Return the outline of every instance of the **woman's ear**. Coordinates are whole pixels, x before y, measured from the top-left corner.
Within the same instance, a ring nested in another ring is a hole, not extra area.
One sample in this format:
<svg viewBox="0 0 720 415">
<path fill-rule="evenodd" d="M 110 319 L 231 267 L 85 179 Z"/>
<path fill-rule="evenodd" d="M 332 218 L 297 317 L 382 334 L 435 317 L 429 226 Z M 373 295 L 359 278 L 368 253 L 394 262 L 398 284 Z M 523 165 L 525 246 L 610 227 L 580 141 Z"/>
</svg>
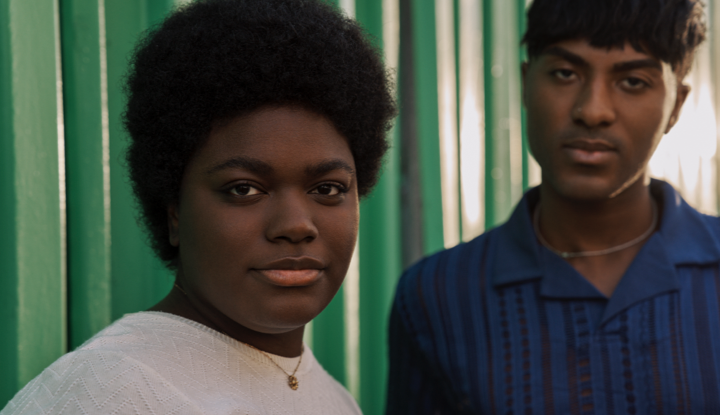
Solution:
<svg viewBox="0 0 720 415">
<path fill-rule="evenodd" d="M 170 244 L 175 247 L 179 247 L 179 224 L 178 209 L 177 204 L 173 203 L 168 206 L 167 211 L 169 238 Z"/>
</svg>

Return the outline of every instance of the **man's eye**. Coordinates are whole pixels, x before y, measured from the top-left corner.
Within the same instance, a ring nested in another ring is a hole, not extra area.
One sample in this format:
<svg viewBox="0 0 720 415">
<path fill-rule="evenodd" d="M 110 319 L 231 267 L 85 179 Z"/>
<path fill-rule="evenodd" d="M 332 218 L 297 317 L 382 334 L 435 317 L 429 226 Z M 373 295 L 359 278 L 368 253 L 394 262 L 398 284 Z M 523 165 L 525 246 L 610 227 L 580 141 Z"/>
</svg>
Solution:
<svg viewBox="0 0 720 415">
<path fill-rule="evenodd" d="M 649 85 L 648 84 L 642 80 L 638 78 L 632 77 L 628 77 L 630 78 L 627 78 L 622 81 L 623 85 L 630 89 L 640 89 L 644 88 Z"/>
<path fill-rule="evenodd" d="M 575 74 L 572 70 L 564 69 L 553 70 L 552 75 L 561 80 L 569 80 L 573 78 Z"/>
<path fill-rule="evenodd" d="M 344 193 L 344 189 L 338 185 L 330 184 L 321 184 L 310 192 L 311 193 L 319 194 L 327 196 L 335 196 L 341 193 Z"/>
<path fill-rule="evenodd" d="M 235 195 L 242 196 L 250 196 L 255 195 L 261 192 L 256 188 L 251 185 L 247 184 L 240 184 L 230 189 L 230 193 Z"/>
</svg>

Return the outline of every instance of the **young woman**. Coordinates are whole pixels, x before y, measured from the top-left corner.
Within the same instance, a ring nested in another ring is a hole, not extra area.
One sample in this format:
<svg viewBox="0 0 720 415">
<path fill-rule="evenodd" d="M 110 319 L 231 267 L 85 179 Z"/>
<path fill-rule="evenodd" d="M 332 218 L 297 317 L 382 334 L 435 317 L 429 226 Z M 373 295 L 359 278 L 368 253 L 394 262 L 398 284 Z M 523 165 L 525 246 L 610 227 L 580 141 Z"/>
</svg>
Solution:
<svg viewBox="0 0 720 415">
<path fill-rule="evenodd" d="M 302 340 L 304 326 L 324 309 L 340 287 L 349 264 L 358 230 L 358 201 L 374 185 L 386 146 L 385 135 L 395 110 L 387 76 L 378 53 L 368 43 L 359 27 L 332 7 L 313 0 L 205 0 L 180 9 L 140 42 L 132 61 L 126 89 L 129 98 L 124 121 L 132 139 L 127 157 L 131 181 L 155 252 L 176 274 L 176 283 L 169 295 L 149 311 L 127 315 L 54 363 L 16 395 L 1 414 L 334 414 L 356 414 L 360 412 L 352 397 L 322 369 Z"/>
</svg>

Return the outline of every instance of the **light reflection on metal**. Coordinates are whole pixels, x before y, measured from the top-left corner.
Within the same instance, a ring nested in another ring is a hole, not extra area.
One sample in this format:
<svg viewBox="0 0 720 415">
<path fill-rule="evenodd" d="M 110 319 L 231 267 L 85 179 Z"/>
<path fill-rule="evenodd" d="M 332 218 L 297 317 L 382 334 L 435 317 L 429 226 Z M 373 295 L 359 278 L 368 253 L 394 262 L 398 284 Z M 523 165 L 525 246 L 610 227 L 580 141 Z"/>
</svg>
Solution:
<svg viewBox="0 0 720 415">
<path fill-rule="evenodd" d="M 342 10 L 346 13 L 347 16 L 351 18 L 355 18 L 355 0 L 338 0 L 338 4 Z"/>
<path fill-rule="evenodd" d="M 481 3 L 474 0 L 461 0 L 459 4 L 459 54 L 460 112 L 460 161 L 462 220 L 462 236 L 464 241 L 469 241 L 483 232 L 485 221 L 485 168 L 484 164 L 485 156 L 484 85 L 483 81 Z"/>
<path fill-rule="evenodd" d="M 360 314 L 359 299 L 359 244 L 356 243 L 351 262 L 344 283 L 343 293 L 344 297 L 344 308 L 345 338 L 346 351 L 345 355 L 346 365 L 346 386 L 350 393 L 358 399 L 360 391 L 360 362 L 359 347 L 360 325 L 359 318 Z"/>
<path fill-rule="evenodd" d="M 449 0 L 435 0 L 435 9 L 437 55 L 438 101 L 438 112 L 440 148 L 441 183 L 444 245 L 447 248 L 457 245 L 460 241 L 459 193 L 458 161 L 457 118 L 457 100 L 455 54 L 454 15 L 453 1 Z"/>
<path fill-rule="evenodd" d="M 678 189 L 688 203 L 704 213 L 717 214 L 717 123 L 713 101 L 713 91 L 710 50 L 707 44 L 701 46 L 697 53 L 694 68 L 684 81 L 692 88 L 678 122 L 659 144 L 649 164 L 651 176 L 666 180 Z"/>
</svg>

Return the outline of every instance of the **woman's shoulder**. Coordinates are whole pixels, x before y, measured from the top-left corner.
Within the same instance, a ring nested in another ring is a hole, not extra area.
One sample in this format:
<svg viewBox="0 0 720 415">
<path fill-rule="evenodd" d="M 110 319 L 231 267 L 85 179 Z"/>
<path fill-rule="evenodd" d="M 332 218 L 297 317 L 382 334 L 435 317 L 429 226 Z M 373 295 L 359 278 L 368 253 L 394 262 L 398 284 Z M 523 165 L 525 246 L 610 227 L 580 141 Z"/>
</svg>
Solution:
<svg viewBox="0 0 720 415">
<path fill-rule="evenodd" d="M 139 312 L 126 315 L 98 333 L 79 347 L 75 351 L 116 351 L 132 356 L 140 355 L 160 351 L 164 353 L 168 352 L 168 341 L 174 339 L 182 339 L 189 342 L 206 343 L 212 343 L 214 340 L 225 336 L 207 327 L 200 324 L 172 314 L 160 312 Z"/>
<path fill-rule="evenodd" d="M 153 368 L 145 363 L 122 351 L 99 348 L 81 348 L 61 357 L 23 388 L 0 413 L 4 415 L 55 414 L 97 414 L 118 413 L 157 414 L 198 414 L 203 413 L 197 407 Z"/>
<path fill-rule="evenodd" d="M 18 393 L 0 415 L 39 414 L 104 414 L 109 413 L 158 414 L 229 414 L 241 409 L 271 413 L 284 412 L 292 406 L 294 413 L 360 414 L 357 404 L 342 386 L 323 370 L 308 348 L 302 360 L 267 355 L 199 324 L 171 314 L 144 312 L 125 316 L 97 334 L 76 350 L 60 358 Z M 289 388 L 286 372 L 291 373 L 296 367 L 301 389 L 294 391 Z M 282 365 L 281 370 L 273 361 Z"/>
<path fill-rule="evenodd" d="M 303 356 L 303 363 L 300 367 L 299 373 L 304 377 L 309 377 L 307 385 L 303 385 L 302 378 L 300 386 L 312 390 L 308 394 L 315 397 L 318 402 L 323 402 L 323 408 L 318 408 L 315 413 L 321 414 L 363 415 L 357 404 L 355 399 L 346 388 L 324 369 L 321 364 L 317 361 L 312 352 L 306 345 Z M 304 362 L 308 361 L 307 366 Z"/>
<path fill-rule="evenodd" d="M 17 393 L 0 414 L 49 414 L 76 413 L 101 414 L 121 412 L 162 414 L 167 413 L 178 414 L 182 413 L 195 414 L 202 413 L 158 368 L 167 366 L 166 361 L 183 361 L 179 350 L 171 346 L 174 339 L 181 338 L 201 345 L 212 343 L 212 335 L 182 319 L 165 313 L 141 312 L 126 315 L 101 331 L 75 350 L 61 357 Z"/>
</svg>

